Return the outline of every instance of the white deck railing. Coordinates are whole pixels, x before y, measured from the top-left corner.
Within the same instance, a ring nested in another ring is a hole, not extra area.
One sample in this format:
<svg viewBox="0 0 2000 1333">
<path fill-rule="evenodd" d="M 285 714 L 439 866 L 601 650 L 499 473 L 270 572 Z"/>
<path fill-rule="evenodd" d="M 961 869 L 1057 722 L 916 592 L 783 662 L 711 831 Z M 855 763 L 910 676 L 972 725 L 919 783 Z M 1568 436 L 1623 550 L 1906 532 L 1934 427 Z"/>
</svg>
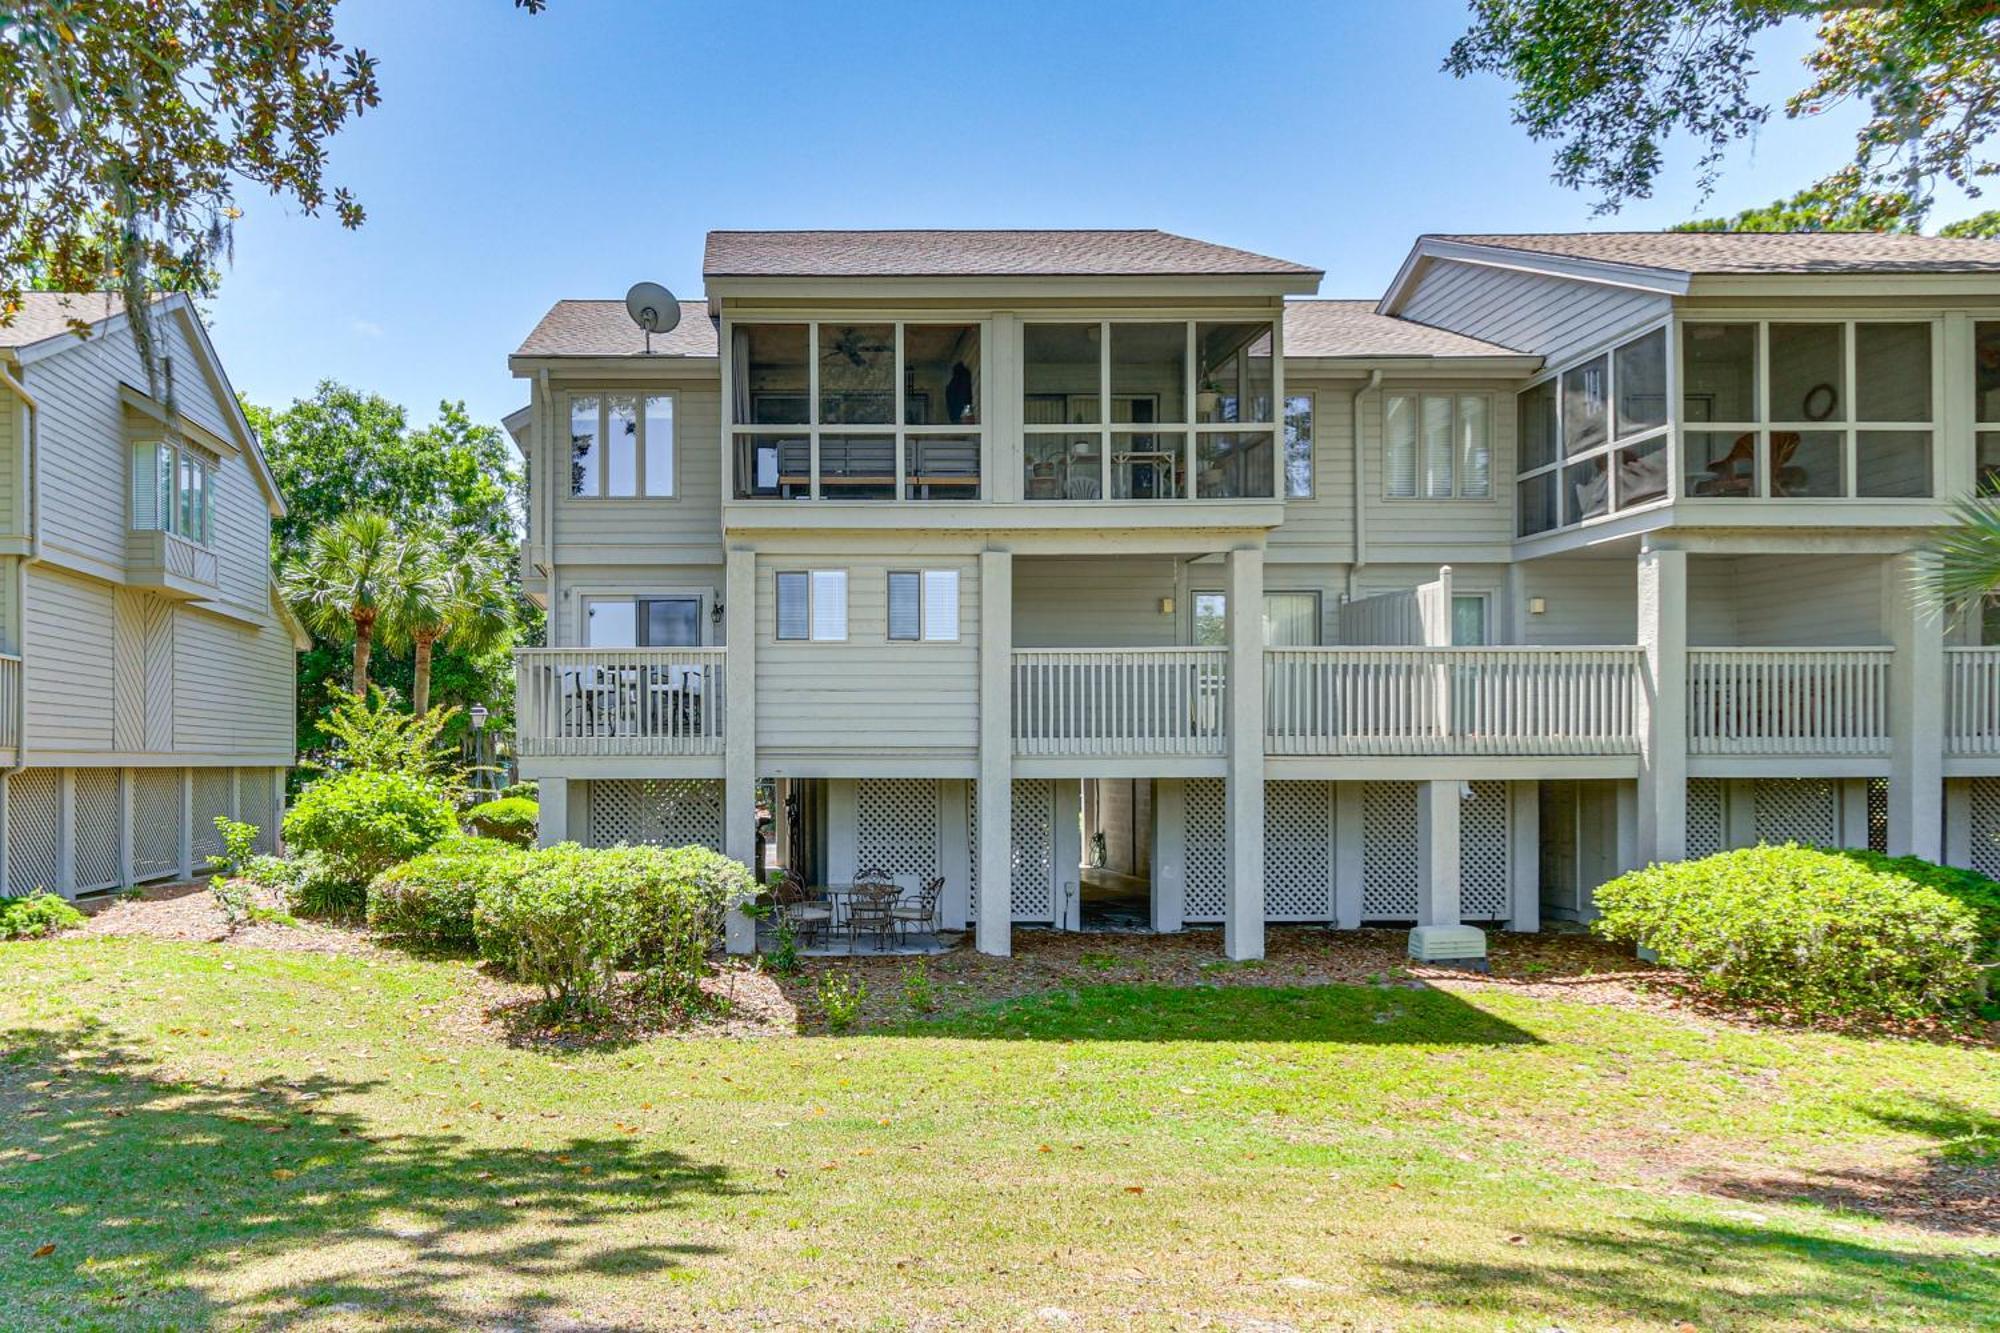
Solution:
<svg viewBox="0 0 2000 1333">
<path fill-rule="evenodd" d="M 1275 755 L 1604 755 L 1636 752 L 1636 699 L 1639 659 L 1637 647 L 1341 647 L 1266 649 L 1265 714 L 1266 752 Z"/>
<path fill-rule="evenodd" d="M 2000 647 L 1947 648 L 1946 652 L 1946 752 L 1959 757 L 2000 757 Z"/>
<path fill-rule="evenodd" d="M 0 748 L 13 749 L 19 745 L 18 726 L 20 714 L 21 659 L 18 655 L 0 654 Z"/>
<path fill-rule="evenodd" d="M 720 754 L 724 743 L 723 693 L 724 649 L 644 648 L 636 649 L 524 649 L 516 652 L 518 751 L 525 756 L 627 756 Z"/>
<path fill-rule="evenodd" d="M 1688 742 L 1692 754 L 1801 756 L 1885 754 L 1889 748 L 1889 674 L 1893 651 L 1888 648 L 1695 648 L 1688 650 Z"/>
<path fill-rule="evenodd" d="M 1217 648 L 1023 649 L 1013 653 L 1013 723 L 1016 753 L 1024 756 L 1133 755 L 1221 755 L 1224 751 L 1227 650 Z"/>
</svg>

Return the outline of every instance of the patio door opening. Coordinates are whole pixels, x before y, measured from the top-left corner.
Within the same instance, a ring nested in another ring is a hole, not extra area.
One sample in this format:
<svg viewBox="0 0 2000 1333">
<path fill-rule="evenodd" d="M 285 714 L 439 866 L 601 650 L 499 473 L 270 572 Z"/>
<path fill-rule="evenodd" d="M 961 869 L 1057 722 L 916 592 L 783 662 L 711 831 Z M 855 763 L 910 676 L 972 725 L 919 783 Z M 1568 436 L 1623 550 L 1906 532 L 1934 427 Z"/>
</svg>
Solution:
<svg viewBox="0 0 2000 1333">
<path fill-rule="evenodd" d="M 1082 812 L 1081 863 L 1077 869 L 1078 899 L 1074 928 L 1087 931 L 1139 932 L 1151 930 L 1152 910 L 1153 782 L 1148 779 L 1087 779 L 1082 782 Z"/>
</svg>

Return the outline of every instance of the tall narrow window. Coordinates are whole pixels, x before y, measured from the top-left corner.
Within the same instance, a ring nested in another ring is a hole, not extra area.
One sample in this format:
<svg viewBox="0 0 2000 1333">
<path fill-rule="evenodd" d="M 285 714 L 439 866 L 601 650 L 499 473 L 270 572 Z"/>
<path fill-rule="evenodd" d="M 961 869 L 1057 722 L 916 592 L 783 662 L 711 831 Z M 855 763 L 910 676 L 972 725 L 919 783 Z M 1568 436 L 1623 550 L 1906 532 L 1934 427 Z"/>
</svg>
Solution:
<svg viewBox="0 0 2000 1333">
<path fill-rule="evenodd" d="M 644 454 L 643 459 L 644 494 L 650 497 L 671 497 L 675 492 L 675 475 L 674 400 L 671 396 L 659 395 L 646 397 L 643 421 Z"/>
<path fill-rule="evenodd" d="M 1390 395 L 1384 399 L 1385 474 L 1385 494 L 1391 498 L 1414 498 L 1417 494 L 1417 449 L 1416 400 L 1409 395 Z"/>
<path fill-rule="evenodd" d="M 600 426 L 600 400 L 594 396 L 577 395 L 570 399 L 570 495 L 578 497 L 593 497 L 601 494 L 600 472 L 601 460 L 598 447 Z"/>
<path fill-rule="evenodd" d="M 844 641 L 847 637 L 847 574 L 845 570 L 816 570 L 811 572 L 811 638 L 816 641 Z"/>
<path fill-rule="evenodd" d="M 1288 396 L 1284 421 L 1286 498 L 1311 498 L 1314 494 L 1314 428 L 1315 400 L 1312 395 Z"/>
<path fill-rule="evenodd" d="M 804 572 L 781 572 L 776 575 L 776 639 L 781 640 L 805 640 L 811 638 L 811 617 L 810 613 L 811 593 L 810 576 Z"/>
</svg>

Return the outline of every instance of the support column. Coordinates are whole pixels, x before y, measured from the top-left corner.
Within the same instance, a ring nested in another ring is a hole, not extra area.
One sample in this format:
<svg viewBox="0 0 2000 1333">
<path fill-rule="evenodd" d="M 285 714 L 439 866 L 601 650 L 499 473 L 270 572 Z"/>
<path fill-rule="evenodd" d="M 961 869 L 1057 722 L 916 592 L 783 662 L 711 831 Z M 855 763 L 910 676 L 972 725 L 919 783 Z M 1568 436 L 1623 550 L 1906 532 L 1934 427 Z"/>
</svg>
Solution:
<svg viewBox="0 0 2000 1333">
<path fill-rule="evenodd" d="M 755 550 L 732 545 L 726 553 L 725 602 L 725 640 L 723 695 L 725 746 L 723 808 L 723 853 L 749 867 L 756 863 L 757 799 L 755 624 L 757 587 Z M 725 929 L 726 949 L 733 954 L 748 954 L 755 950 L 755 920 L 737 910 L 727 916 Z"/>
<path fill-rule="evenodd" d="M 1961 779 L 1946 781 L 1945 788 L 1946 815 L 1945 864 L 1964 869 L 1972 869 L 1972 839 L 1971 832 L 1972 782 Z"/>
<path fill-rule="evenodd" d="M 1867 848 L 1869 834 L 1867 812 L 1868 781 L 1864 779 L 1843 779 L 1838 784 L 1839 845 L 1846 848 Z"/>
<path fill-rule="evenodd" d="M 852 883 L 860 867 L 858 841 L 858 797 L 856 780 L 850 779 L 828 779 L 825 785 L 827 796 L 827 870 L 829 883 L 840 885 Z"/>
<path fill-rule="evenodd" d="M 988 549 L 980 553 L 979 704 L 980 708 L 977 839 L 980 890 L 976 928 L 976 949 L 988 955 L 1005 956 L 1011 954 L 1011 832 L 1013 787 L 1012 720 L 1012 555 L 1005 549 Z"/>
<path fill-rule="evenodd" d="M 65 898 L 73 898 L 76 893 L 75 862 L 75 824 L 74 769 L 64 768 L 58 771 L 57 850 L 56 891 Z"/>
<path fill-rule="evenodd" d="M 1642 549 L 1637 562 L 1637 629 L 1642 658 L 1637 723 L 1640 752 L 1636 857 L 1642 862 L 1683 860 L 1686 848 L 1687 731 L 1686 709 L 1688 553 L 1649 545 Z"/>
<path fill-rule="evenodd" d="M 1055 806 L 1055 814 L 1052 835 L 1055 877 L 1052 888 L 1053 924 L 1059 929 L 1073 931 L 1080 929 L 1081 864 L 1083 859 L 1082 829 L 1079 817 L 1082 806 L 1082 783 L 1076 779 L 1058 779 L 1052 784 Z"/>
<path fill-rule="evenodd" d="M 570 801 L 570 783 L 568 779 L 543 777 L 537 782 L 538 814 L 537 843 L 541 846 L 552 846 L 570 839 L 568 814 Z"/>
<path fill-rule="evenodd" d="M 1230 550 L 1226 558 L 1226 623 L 1228 647 L 1226 754 L 1225 774 L 1228 886 L 1224 923 L 1224 953 L 1231 960 L 1257 959 L 1264 956 L 1264 811 L 1263 638 L 1262 617 L 1264 552 L 1259 548 Z"/>
<path fill-rule="evenodd" d="M 183 881 L 191 880 L 193 876 L 193 769 L 184 768 L 179 771 L 180 795 L 178 813 L 178 877 Z"/>
<path fill-rule="evenodd" d="M 945 878 L 939 909 L 941 923 L 946 929 L 961 930 L 967 925 L 969 913 L 969 890 L 972 861 L 968 823 L 968 794 L 965 780 L 951 779 L 937 783 L 938 804 L 940 872 Z"/>
<path fill-rule="evenodd" d="M 1508 929 L 1521 932 L 1535 932 L 1541 928 L 1540 881 L 1539 783 L 1535 781 L 1511 781 L 1506 785 L 1510 807 L 1509 830 L 1509 859 L 1510 914 Z"/>
<path fill-rule="evenodd" d="M 119 883 L 121 888 L 133 887 L 135 877 L 133 847 L 134 834 L 133 819 L 134 788 L 137 770 L 127 767 L 120 770 L 119 791 L 120 814 L 119 819 Z"/>
<path fill-rule="evenodd" d="M 1335 840 L 1334 877 L 1335 926 L 1343 930 L 1357 930 L 1362 924 L 1364 901 L 1364 832 L 1361 782 L 1343 781 L 1334 784 Z"/>
<path fill-rule="evenodd" d="M 1937 862 L 1942 856 L 1945 663 L 1942 621 L 1921 592 L 1931 561 L 1927 553 L 1911 552 L 1885 560 L 1883 575 L 1883 626 L 1894 650 L 1890 670 L 1891 763 L 1888 790 L 1888 854 L 1913 855 Z"/>
<path fill-rule="evenodd" d="M 1455 926 L 1461 924 L 1461 865 L 1460 836 L 1462 783 L 1457 779 L 1424 781 L 1418 784 L 1418 926 Z"/>
<path fill-rule="evenodd" d="M 1182 779 L 1157 779 L 1153 786 L 1154 840 L 1152 859 L 1151 926 L 1158 933 L 1178 932 L 1183 929 L 1185 918 L 1186 862 L 1185 787 Z"/>
</svg>

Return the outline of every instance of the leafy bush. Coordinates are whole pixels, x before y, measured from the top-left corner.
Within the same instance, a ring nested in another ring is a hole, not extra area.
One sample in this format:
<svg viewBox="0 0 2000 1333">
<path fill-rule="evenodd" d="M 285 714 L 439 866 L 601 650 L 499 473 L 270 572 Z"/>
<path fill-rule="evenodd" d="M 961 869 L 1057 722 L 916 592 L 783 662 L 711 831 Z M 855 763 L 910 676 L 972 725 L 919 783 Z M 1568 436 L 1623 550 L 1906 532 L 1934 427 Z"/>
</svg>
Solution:
<svg viewBox="0 0 2000 1333">
<path fill-rule="evenodd" d="M 83 924 L 86 918 L 79 910 L 59 896 L 48 892 L 39 892 L 28 896 L 0 898 L 0 940 L 8 940 L 46 937 Z"/>
<path fill-rule="evenodd" d="M 829 1031 L 835 1033 L 843 1032 L 850 1027 L 859 1015 L 868 994 L 866 983 L 843 972 L 828 971 L 819 978 L 816 989 L 817 998 Z"/>
<path fill-rule="evenodd" d="M 286 900 L 291 911 L 299 916 L 349 921 L 360 919 L 365 913 L 367 884 L 318 854 L 306 854 L 294 862 L 294 874 L 285 888 Z"/>
<path fill-rule="evenodd" d="M 333 771 L 405 774 L 449 791 L 459 790 L 464 785 L 464 770 L 453 750 L 439 743 L 439 734 L 458 714 L 457 708 L 434 708 L 421 717 L 401 711 L 380 687 L 370 686 L 366 697 L 336 688 L 330 690 L 335 702 L 318 726 L 332 745 L 327 762 L 315 766 Z"/>
<path fill-rule="evenodd" d="M 206 858 L 209 868 L 218 876 L 235 876 L 256 855 L 255 844 L 260 831 L 258 826 L 217 815 L 213 823 L 223 842 L 224 850 L 221 855 L 210 855 Z"/>
<path fill-rule="evenodd" d="M 423 852 L 456 832 L 457 826 L 451 803 L 435 785 L 413 774 L 360 771 L 327 776 L 306 787 L 284 820 L 284 835 L 288 846 L 318 856 L 331 876 L 361 887 L 391 866 Z"/>
<path fill-rule="evenodd" d="M 545 997 L 555 1008 L 597 1010 L 615 987 L 617 963 L 636 952 L 642 918 L 630 886 L 603 853 L 563 844 L 524 855 L 524 872 L 510 882 L 486 883 L 475 894 L 474 930 L 482 955 L 509 968 L 522 979 L 542 986 Z"/>
<path fill-rule="evenodd" d="M 509 890 L 527 869 L 528 856 L 508 844 L 485 838 L 460 838 L 444 842 L 420 856 L 382 872 L 368 887 L 366 913 L 369 926 L 384 935 L 437 949 L 472 949 L 477 943 L 474 921 L 477 894 L 490 887 L 499 892 Z"/>
<path fill-rule="evenodd" d="M 1650 948 L 1668 965 L 1688 970 L 1702 988 L 1726 999 L 1775 1003 L 1809 1017 L 1866 1013 L 1911 1016 L 1937 1009 L 1964 996 L 1973 979 L 1972 956 L 1977 937 L 1974 913 L 1935 889 L 1839 853 L 1786 844 L 1738 850 L 1690 862 L 1653 865 L 1609 882 L 1597 889 L 1597 934 Z"/>
<path fill-rule="evenodd" d="M 648 987 L 662 1002 L 683 1007 L 697 1003 L 708 954 L 723 943 L 728 909 L 751 899 L 758 889 L 751 873 L 743 864 L 704 847 L 688 846 L 678 848 L 620 847 L 603 852 L 609 873 L 626 875 L 640 913 L 637 961 L 649 969 Z"/>
<path fill-rule="evenodd" d="M 1987 957 L 2000 956 L 2000 883 L 1972 870 L 1939 865 L 1914 856 L 1891 857 L 1871 851 L 1847 850 L 1843 855 L 1873 870 L 1896 875 L 1911 882 L 1933 889 L 1958 902 L 1974 914 L 1982 943 L 1981 954 Z"/>
<path fill-rule="evenodd" d="M 532 846 L 536 839 L 539 817 L 539 807 L 536 799 L 520 797 L 502 797 L 474 805 L 464 812 L 464 821 L 480 835 L 520 846 Z"/>
</svg>

